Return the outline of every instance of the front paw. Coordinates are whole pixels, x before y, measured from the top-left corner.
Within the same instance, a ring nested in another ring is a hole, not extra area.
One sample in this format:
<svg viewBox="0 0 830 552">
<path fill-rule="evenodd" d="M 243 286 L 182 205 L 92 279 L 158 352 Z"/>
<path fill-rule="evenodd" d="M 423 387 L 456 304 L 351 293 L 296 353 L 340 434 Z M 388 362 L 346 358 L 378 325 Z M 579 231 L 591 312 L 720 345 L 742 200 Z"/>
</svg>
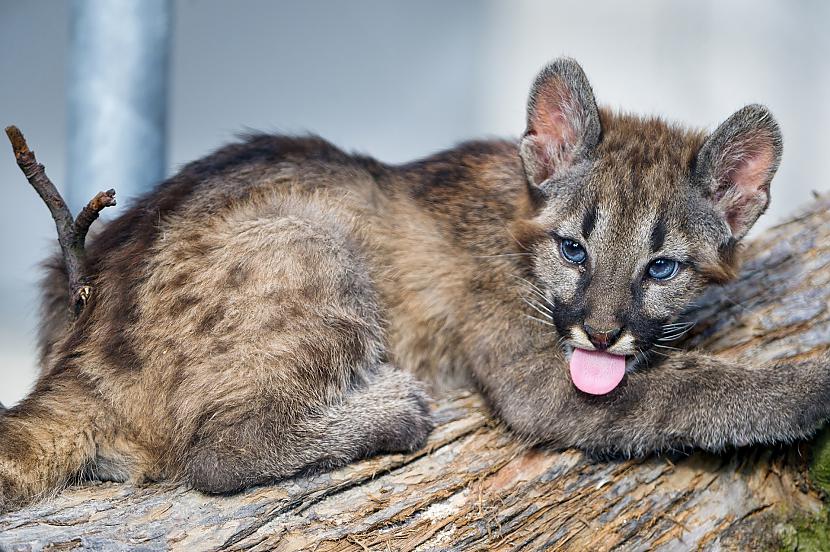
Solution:
<svg viewBox="0 0 830 552">
<path fill-rule="evenodd" d="M 654 451 L 621 447 L 608 447 L 600 449 L 594 448 L 584 449 L 584 453 L 587 459 L 593 463 L 610 463 L 626 461 L 637 458 L 643 458 L 653 454 L 673 462 L 679 461 L 691 455 L 694 451 L 694 447 L 679 447 L 667 448 L 663 450 L 658 449 Z"/>
</svg>

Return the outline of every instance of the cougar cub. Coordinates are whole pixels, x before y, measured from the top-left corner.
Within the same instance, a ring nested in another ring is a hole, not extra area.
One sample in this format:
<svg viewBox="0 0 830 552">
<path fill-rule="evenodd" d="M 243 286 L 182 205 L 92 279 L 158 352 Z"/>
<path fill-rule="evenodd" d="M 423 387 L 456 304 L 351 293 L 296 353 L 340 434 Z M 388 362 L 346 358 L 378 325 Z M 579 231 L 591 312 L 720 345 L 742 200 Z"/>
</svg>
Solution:
<svg viewBox="0 0 830 552">
<path fill-rule="evenodd" d="M 476 141 L 406 165 L 393 166 L 344 152 L 319 138 L 254 135 L 189 165 L 104 228 L 88 249 L 87 268 L 96 292 L 80 318 L 72 323 L 66 312 L 66 278 L 62 262 L 53 262 L 47 279 L 41 337 L 42 373 L 30 396 L 0 416 L 0 508 L 13 508 L 48 494 L 80 476 L 122 481 L 173 479 L 211 493 L 229 492 L 310 469 L 327 469 L 384 451 L 409 451 L 422 446 L 431 428 L 427 390 L 461 382 L 481 390 L 497 416 L 525 440 L 635 456 L 670 447 L 691 446 L 714 450 L 730 445 L 786 441 L 809 435 L 830 412 L 830 370 L 817 363 L 767 365 L 753 370 L 701 352 L 677 352 L 652 363 L 647 352 L 677 330 L 676 317 L 707 284 L 731 279 L 736 269 L 736 245 L 768 205 L 769 187 L 781 155 L 781 134 L 771 114 L 762 105 L 745 106 L 710 134 L 598 108 L 586 77 L 575 61 L 561 58 L 543 69 L 531 89 L 526 132 L 520 141 Z"/>
</svg>

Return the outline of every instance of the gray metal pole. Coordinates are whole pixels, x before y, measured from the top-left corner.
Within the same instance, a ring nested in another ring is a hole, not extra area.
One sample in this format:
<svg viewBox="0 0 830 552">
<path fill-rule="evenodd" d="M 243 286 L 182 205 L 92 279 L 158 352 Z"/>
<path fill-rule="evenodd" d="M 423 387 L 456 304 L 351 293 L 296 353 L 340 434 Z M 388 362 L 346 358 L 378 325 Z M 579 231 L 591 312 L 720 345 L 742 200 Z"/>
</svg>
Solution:
<svg viewBox="0 0 830 552">
<path fill-rule="evenodd" d="M 118 194 L 118 205 L 122 206 L 164 178 L 166 166 L 167 107 L 170 40 L 172 12 L 170 0 L 73 0 L 71 6 L 71 22 L 68 85 L 68 156 L 67 201 L 74 214 L 100 190 L 115 188 Z"/>
</svg>

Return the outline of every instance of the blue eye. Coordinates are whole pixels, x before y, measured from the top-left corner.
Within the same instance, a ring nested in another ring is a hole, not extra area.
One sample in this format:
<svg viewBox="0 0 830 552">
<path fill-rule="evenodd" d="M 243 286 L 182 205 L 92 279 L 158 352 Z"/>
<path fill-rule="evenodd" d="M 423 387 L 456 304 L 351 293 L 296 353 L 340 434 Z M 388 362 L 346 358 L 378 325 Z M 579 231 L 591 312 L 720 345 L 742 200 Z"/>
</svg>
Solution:
<svg viewBox="0 0 830 552">
<path fill-rule="evenodd" d="M 567 239 L 563 239 L 561 242 L 560 249 L 562 256 L 568 261 L 575 264 L 583 264 L 587 258 L 587 253 L 583 246 L 573 240 Z"/>
<path fill-rule="evenodd" d="M 647 270 L 648 276 L 656 280 L 668 280 L 674 277 L 677 273 L 679 269 L 679 263 L 675 260 L 659 258 L 650 263 Z"/>
</svg>

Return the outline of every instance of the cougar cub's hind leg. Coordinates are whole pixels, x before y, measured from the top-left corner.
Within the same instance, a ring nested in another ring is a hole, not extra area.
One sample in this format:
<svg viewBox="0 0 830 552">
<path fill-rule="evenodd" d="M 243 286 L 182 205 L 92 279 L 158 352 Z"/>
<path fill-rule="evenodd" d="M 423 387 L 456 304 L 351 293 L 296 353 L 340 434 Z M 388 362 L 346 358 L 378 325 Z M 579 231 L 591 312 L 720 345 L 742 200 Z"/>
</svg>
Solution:
<svg viewBox="0 0 830 552">
<path fill-rule="evenodd" d="M 420 384 L 407 374 L 385 366 L 363 383 L 332 404 L 315 408 L 288 428 L 282 426 L 282 417 L 277 408 L 267 405 L 247 413 L 242 419 L 214 419 L 202 427 L 195 439 L 189 458 L 188 481 L 194 488 L 211 493 L 226 493 L 290 476 L 302 471 L 318 471 L 332 469 L 364 457 L 383 452 L 406 452 L 418 449 L 423 445 L 432 427 L 425 394 Z"/>
<path fill-rule="evenodd" d="M 209 242 L 197 250 L 205 255 L 194 258 L 198 265 L 176 264 L 177 269 L 195 275 L 175 289 L 197 306 L 175 319 L 153 321 L 147 329 L 177 327 L 188 336 L 187 347 L 200 355 L 184 367 L 171 402 L 180 419 L 172 434 L 182 437 L 170 460 L 181 479 L 206 492 L 227 492 L 310 469 L 321 469 L 340 465 L 376 452 L 410 450 L 421 446 L 431 427 L 424 391 L 412 377 L 384 364 L 383 330 L 375 290 L 349 221 L 341 221 L 324 207 L 298 199 L 276 206 L 277 212 L 253 217 L 245 210 L 226 215 L 227 226 L 209 229 Z"/>
</svg>

